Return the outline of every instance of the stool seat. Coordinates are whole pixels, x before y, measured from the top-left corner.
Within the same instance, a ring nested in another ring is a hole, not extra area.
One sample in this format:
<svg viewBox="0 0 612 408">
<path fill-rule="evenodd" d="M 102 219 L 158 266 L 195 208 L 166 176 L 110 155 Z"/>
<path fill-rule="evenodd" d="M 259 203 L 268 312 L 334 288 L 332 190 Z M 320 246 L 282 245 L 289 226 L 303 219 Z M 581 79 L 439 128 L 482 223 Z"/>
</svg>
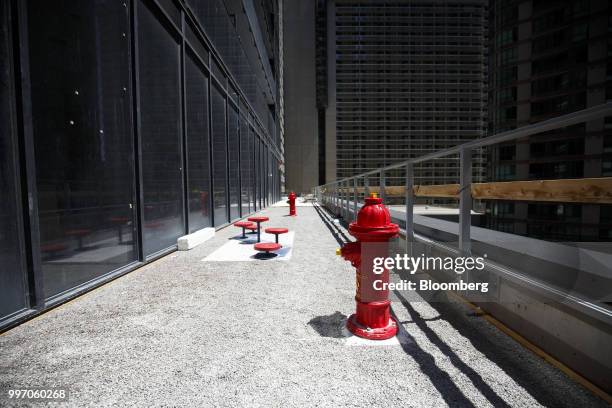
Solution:
<svg viewBox="0 0 612 408">
<path fill-rule="evenodd" d="M 242 234 L 241 238 L 246 238 L 245 231 L 245 229 L 251 229 L 251 226 L 254 230 L 256 228 L 254 223 L 247 221 L 238 221 L 233 224 L 234 226 L 242 228 Z"/>
<path fill-rule="evenodd" d="M 288 233 L 289 230 L 286 228 L 278 228 L 275 227 L 271 228 L 267 228 L 264 230 L 266 233 L 273 234 L 278 235 L 276 234 L 281 234 Z"/>
<path fill-rule="evenodd" d="M 254 249 L 261 252 L 267 252 L 276 251 L 282 248 L 282 245 L 281 245 L 277 243 L 263 243 L 259 242 L 261 243 L 257 243 L 254 245 Z"/>
<path fill-rule="evenodd" d="M 261 216 L 253 216 L 255 217 L 251 217 L 247 218 L 248 221 L 257 222 L 262 222 L 269 221 L 269 217 Z"/>
<path fill-rule="evenodd" d="M 245 226 L 244 228 L 251 231 L 255 231 L 259 228 L 254 224 L 250 224 L 252 225 Z"/>
<path fill-rule="evenodd" d="M 288 232 L 288 229 L 286 228 L 276 228 L 272 227 L 270 228 L 266 228 L 265 231 L 267 233 L 276 235 L 275 236 L 275 242 L 278 243 L 279 241 L 279 234 L 283 234 Z"/>
</svg>

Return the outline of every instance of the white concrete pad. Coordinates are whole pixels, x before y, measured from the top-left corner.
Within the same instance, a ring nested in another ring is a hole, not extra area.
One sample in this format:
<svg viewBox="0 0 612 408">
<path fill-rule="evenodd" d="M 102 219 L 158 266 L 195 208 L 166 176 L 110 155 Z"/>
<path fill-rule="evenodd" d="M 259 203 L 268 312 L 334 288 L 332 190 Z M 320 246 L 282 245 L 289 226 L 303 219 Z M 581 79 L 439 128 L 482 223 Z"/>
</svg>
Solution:
<svg viewBox="0 0 612 408">
<path fill-rule="evenodd" d="M 413 341 L 402 328 L 400 328 L 397 335 L 389 339 L 383 340 L 371 340 L 359 337 L 354 335 L 347 329 L 346 324 L 346 320 L 344 320 L 342 324 L 342 334 L 346 339 L 344 340 L 346 346 L 365 346 L 369 347 L 392 346 L 399 346 L 407 344 L 413 343 Z"/>
<path fill-rule="evenodd" d="M 253 249 L 257 239 L 257 234 L 247 234 L 247 238 L 242 239 L 240 234 L 230 239 L 218 249 L 202 260 L 205 261 L 230 262 L 245 261 L 259 261 L 254 256 L 260 252 Z M 279 235 L 279 243 L 283 246 L 280 250 L 273 252 L 278 255 L 273 258 L 261 260 L 265 262 L 274 261 L 288 261 L 291 257 L 295 232 L 291 231 L 287 233 Z M 275 236 L 272 234 L 261 233 L 261 242 L 275 242 Z"/>
<path fill-rule="evenodd" d="M 215 228 L 204 228 L 191 234 L 183 236 L 178 238 L 177 242 L 178 246 L 178 250 L 182 251 L 191 249 L 214 237 L 215 233 Z"/>
</svg>

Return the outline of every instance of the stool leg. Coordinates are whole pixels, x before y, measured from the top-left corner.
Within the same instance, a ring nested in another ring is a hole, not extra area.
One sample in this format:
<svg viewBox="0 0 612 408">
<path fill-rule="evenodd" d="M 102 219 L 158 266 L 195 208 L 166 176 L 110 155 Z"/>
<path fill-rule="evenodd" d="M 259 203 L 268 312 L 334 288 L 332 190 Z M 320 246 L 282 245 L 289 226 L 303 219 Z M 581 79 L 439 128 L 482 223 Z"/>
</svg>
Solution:
<svg viewBox="0 0 612 408">
<path fill-rule="evenodd" d="M 245 228 L 243 226 L 242 228 L 242 237 L 240 238 L 246 238 Z"/>
<path fill-rule="evenodd" d="M 257 242 L 260 242 L 260 223 L 257 223 L 258 227 L 257 232 Z"/>
<path fill-rule="evenodd" d="M 276 240 L 275 242 L 278 244 L 279 242 L 279 234 L 275 234 Z"/>
</svg>

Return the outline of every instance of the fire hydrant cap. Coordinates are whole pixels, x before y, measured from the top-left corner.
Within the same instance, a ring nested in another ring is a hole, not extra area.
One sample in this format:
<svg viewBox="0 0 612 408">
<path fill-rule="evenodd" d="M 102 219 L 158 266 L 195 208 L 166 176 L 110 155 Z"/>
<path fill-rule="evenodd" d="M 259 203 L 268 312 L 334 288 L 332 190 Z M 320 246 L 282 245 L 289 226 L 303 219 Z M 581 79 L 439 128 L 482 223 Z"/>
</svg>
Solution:
<svg viewBox="0 0 612 408">
<path fill-rule="evenodd" d="M 365 234 L 373 234 L 376 236 L 390 238 L 395 236 L 399 233 L 399 229 L 398 225 L 391 222 L 391 218 L 388 209 L 382 203 L 382 199 L 377 197 L 369 197 L 365 199 L 365 204 L 358 213 L 357 221 L 349 225 L 349 232 L 355 236 Z"/>
</svg>

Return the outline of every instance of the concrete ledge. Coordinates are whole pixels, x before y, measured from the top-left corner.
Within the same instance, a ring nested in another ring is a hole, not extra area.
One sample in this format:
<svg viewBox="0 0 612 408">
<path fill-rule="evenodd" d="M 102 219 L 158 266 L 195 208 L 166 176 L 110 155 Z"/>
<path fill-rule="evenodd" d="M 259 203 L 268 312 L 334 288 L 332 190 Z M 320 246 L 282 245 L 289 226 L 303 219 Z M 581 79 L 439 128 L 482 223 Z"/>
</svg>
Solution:
<svg viewBox="0 0 612 408">
<path fill-rule="evenodd" d="M 178 250 L 184 251 L 185 250 L 189 250 L 214 237 L 215 233 L 215 228 L 209 227 L 197 231 L 191 234 L 183 236 L 178 238 L 177 242 L 178 246 Z"/>
</svg>

